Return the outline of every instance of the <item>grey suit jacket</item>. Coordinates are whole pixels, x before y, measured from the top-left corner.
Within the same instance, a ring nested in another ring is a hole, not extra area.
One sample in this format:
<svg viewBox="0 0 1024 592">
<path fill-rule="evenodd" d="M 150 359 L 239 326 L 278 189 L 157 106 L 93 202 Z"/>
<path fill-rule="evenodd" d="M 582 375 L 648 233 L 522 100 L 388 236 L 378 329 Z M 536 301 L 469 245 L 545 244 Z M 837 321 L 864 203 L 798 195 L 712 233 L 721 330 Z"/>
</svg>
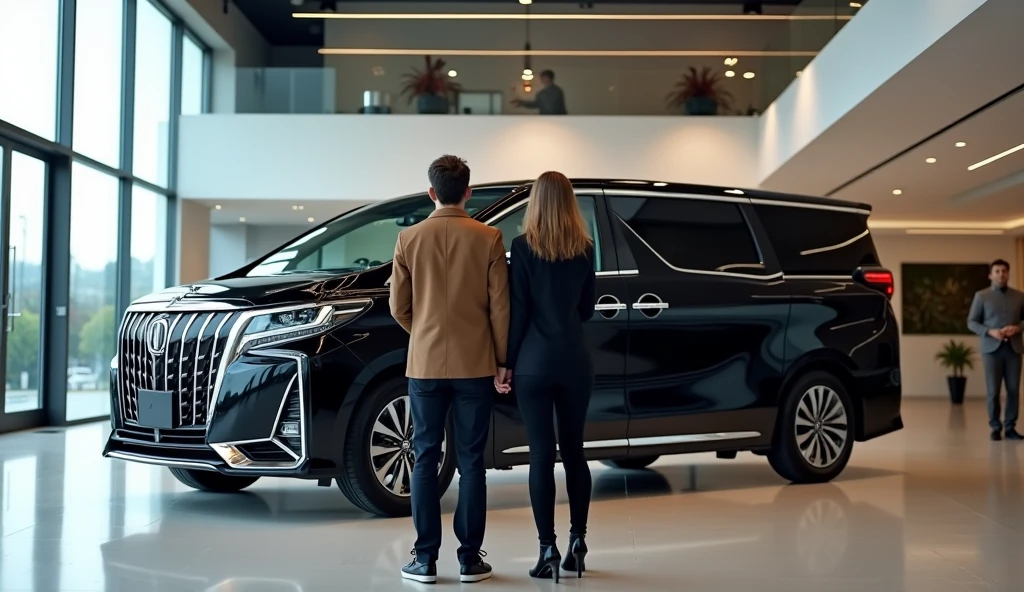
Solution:
<svg viewBox="0 0 1024 592">
<path fill-rule="evenodd" d="M 1000 329 L 1009 325 L 1017 325 L 1024 330 L 1024 293 L 1009 287 L 1004 292 L 993 288 L 987 288 L 976 293 L 969 312 L 968 321 L 968 328 L 981 337 L 981 351 L 986 354 L 995 352 L 1000 346 L 1002 342 L 988 335 L 989 329 Z M 1024 355 L 1024 337 L 1019 333 L 1009 340 L 1016 353 Z"/>
</svg>

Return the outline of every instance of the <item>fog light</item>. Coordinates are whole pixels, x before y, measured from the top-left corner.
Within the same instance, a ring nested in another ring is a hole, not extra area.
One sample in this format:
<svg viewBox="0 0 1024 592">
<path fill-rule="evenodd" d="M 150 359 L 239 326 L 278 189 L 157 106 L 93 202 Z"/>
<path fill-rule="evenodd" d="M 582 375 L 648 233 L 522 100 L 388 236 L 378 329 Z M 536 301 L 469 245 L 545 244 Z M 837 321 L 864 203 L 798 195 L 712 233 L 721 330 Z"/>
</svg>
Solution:
<svg viewBox="0 0 1024 592">
<path fill-rule="evenodd" d="M 300 435 L 300 426 L 298 422 L 283 422 L 280 427 L 280 435 L 287 437 L 296 437 Z"/>
<path fill-rule="evenodd" d="M 209 444 L 230 467 L 243 467 L 252 463 L 240 450 L 233 446 L 221 444 Z"/>
</svg>

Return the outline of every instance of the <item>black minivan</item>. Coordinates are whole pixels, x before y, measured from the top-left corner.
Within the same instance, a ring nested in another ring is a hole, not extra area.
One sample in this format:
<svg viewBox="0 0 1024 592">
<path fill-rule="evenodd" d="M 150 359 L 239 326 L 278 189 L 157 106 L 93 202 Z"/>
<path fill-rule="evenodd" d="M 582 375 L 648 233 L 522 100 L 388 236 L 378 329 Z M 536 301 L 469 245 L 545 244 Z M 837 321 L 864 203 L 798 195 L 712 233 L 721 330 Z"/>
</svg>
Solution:
<svg viewBox="0 0 1024 592">
<path fill-rule="evenodd" d="M 743 451 L 765 456 L 781 477 L 799 484 L 832 480 L 845 468 L 854 444 L 902 428 L 898 328 L 892 307 L 893 275 L 880 264 L 867 224 L 870 205 L 737 189 L 641 181 L 579 179 L 572 182 L 596 244 L 597 314 L 586 325 L 596 372 L 585 445 L 590 458 L 621 469 L 642 469 L 662 455 L 713 451 L 728 459 Z M 178 480 L 199 490 L 238 492 L 263 476 L 305 478 L 327 485 L 334 479 L 350 501 L 369 512 L 389 516 L 410 514 L 411 425 L 404 372 L 408 337 L 390 316 L 387 300 L 391 257 L 398 232 L 428 216 L 433 202 L 423 193 L 358 208 L 324 224 L 232 274 L 148 295 L 129 306 L 118 333 L 118 352 L 111 369 L 112 432 L 103 454 L 108 457 L 167 466 Z M 528 182 L 476 186 L 468 206 L 473 217 L 501 229 L 507 245 L 520 232 L 530 187 Z M 487 460 L 497 470 L 528 463 L 528 443 L 513 393 L 497 394 Z M 439 467 L 443 491 L 453 479 L 456 463 L 449 445 Z"/>
</svg>

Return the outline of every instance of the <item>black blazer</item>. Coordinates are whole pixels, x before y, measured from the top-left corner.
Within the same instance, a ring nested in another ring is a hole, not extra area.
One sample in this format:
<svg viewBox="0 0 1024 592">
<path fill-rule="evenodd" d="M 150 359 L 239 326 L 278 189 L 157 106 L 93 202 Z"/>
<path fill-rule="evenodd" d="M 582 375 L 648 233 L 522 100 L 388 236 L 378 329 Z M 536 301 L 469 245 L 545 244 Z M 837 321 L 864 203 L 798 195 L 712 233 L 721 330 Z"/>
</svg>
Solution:
<svg viewBox="0 0 1024 592">
<path fill-rule="evenodd" d="M 590 357 L 583 334 L 583 323 L 593 317 L 595 301 L 595 274 L 592 248 L 575 259 L 552 262 L 542 260 L 533 253 L 523 235 L 512 240 L 510 273 L 511 309 L 507 364 L 516 374 L 548 376 L 588 376 L 593 374 Z"/>
</svg>

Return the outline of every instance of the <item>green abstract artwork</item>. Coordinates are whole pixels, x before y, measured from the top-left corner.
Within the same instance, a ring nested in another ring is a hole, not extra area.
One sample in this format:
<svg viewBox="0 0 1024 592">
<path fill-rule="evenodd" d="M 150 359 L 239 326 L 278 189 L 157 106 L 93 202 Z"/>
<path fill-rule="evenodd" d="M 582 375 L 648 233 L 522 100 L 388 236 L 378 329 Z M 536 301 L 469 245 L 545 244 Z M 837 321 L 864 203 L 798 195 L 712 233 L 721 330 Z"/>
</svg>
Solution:
<svg viewBox="0 0 1024 592">
<path fill-rule="evenodd" d="M 902 329 L 904 334 L 938 334 L 949 335 L 970 333 L 967 328 L 967 317 L 975 292 L 990 286 L 988 264 L 922 264 L 904 263 L 902 267 L 901 289 L 902 295 Z"/>
</svg>

